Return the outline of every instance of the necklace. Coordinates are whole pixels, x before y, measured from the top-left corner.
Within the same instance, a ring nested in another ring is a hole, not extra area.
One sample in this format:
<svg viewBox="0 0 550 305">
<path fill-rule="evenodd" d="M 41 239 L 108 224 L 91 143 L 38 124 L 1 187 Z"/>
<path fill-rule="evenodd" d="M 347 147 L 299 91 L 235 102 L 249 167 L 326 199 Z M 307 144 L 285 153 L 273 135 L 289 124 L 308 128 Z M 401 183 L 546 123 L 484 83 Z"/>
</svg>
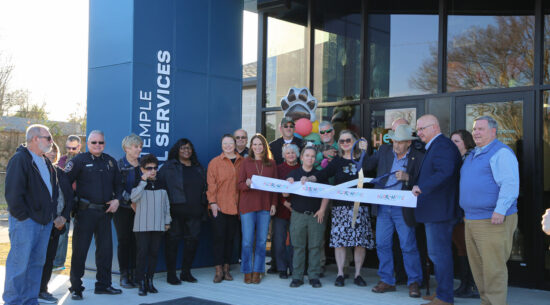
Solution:
<svg viewBox="0 0 550 305">
<path fill-rule="evenodd" d="M 255 159 L 254 162 L 254 163 L 256 167 L 258 175 L 261 176 L 263 172 L 264 166 L 263 162 L 261 161 L 262 166 L 261 167 L 261 171 L 258 167 L 258 165 Z"/>
</svg>

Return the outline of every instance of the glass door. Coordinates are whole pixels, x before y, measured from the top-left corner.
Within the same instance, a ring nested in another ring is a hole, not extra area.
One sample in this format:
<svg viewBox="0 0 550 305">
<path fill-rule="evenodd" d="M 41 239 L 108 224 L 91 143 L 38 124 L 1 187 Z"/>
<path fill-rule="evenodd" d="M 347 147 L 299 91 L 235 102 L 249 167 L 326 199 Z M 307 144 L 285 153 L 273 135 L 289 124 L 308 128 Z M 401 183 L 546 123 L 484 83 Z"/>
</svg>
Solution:
<svg viewBox="0 0 550 305">
<path fill-rule="evenodd" d="M 494 118 L 498 123 L 497 138 L 512 149 L 516 155 L 519 164 L 520 184 L 520 191 L 518 201 L 518 226 L 514 234 L 512 252 L 508 263 L 509 273 L 509 280 L 511 284 L 524 286 L 528 282 L 535 283 L 536 279 L 540 274 L 540 268 L 539 264 L 542 253 L 535 253 L 537 238 L 543 238 L 540 234 L 540 225 L 533 219 L 540 219 L 540 215 L 536 217 L 533 202 L 534 196 L 540 196 L 533 192 L 533 185 L 535 148 L 534 129 L 535 131 L 534 99 L 532 91 L 512 93 L 457 97 L 455 107 L 456 129 L 465 129 L 472 133 L 473 121 L 476 117 L 488 115 Z"/>
</svg>

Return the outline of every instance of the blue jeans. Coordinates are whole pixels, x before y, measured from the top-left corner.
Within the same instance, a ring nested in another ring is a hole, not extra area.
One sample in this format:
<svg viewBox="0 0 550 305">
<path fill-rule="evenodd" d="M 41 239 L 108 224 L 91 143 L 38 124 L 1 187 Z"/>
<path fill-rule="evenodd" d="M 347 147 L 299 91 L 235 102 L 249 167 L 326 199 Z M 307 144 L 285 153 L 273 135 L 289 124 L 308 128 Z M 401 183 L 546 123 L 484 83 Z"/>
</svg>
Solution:
<svg viewBox="0 0 550 305">
<path fill-rule="evenodd" d="M 448 220 L 448 221 L 429 223 L 425 223 L 427 242 L 428 254 L 434 265 L 435 275 L 437 283 L 438 283 L 436 291 L 437 298 L 448 303 L 454 303 L 453 280 L 454 273 L 453 266 L 452 241 L 452 233 L 455 222 L 455 220 Z"/>
<path fill-rule="evenodd" d="M 380 262 L 378 274 L 382 281 L 390 285 L 395 285 L 394 269 L 392 248 L 394 231 L 397 230 L 398 235 L 403 256 L 404 265 L 408 279 L 407 284 L 409 285 L 415 282 L 421 285 L 422 281 L 422 268 L 415 235 L 415 228 L 407 225 L 404 220 L 401 207 L 387 206 L 379 205 L 378 214 L 376 225 L 376 234 L 377 254 Z"/>
<path fill-rule="evenodd" d="M 286 272 L 287 268 L 291 273 L 293 267 L 292 265 L 293 249 L 291 244 L 288 248 L 286 245 L 287 235 L 289 228 L 290 221 L 285 219 L 274 217 L 272 224 L 272 254 L 275 258 L 277 271 L 282 272 Z"/>
<path fill-rule="evenodd" d="M 66 259 L 67 250 L 68 244 L 68 237 L 70 225 L 70 224 L 69 220 L 65 225 L 65 232 L 60 235 L 57 249 L 55 258 L 53 264 L 54 268 L 57 267 L 64 266 Z"/>
<path fill-rule="evenodd" d="M 256 272 L 261 273 L 265 272 L 265 265 L 266 243 L 270 219 L 269 211 L 263 211 L 250 212 L 245 214 L 241 214 L 242 238 L 241 268 L 241 272 L 247 274 L 247 273 Z M 255 250 L 253 247 L 255 239 Z"/>
<path fill-rule="evenodd" d="M 4 292 L 3 294 L 4 304 L 15 304 L 19 305 L 24 304 L 37 304 L 37 299 L 40 288 L 41 276 L 46 257 L 46 253 L 52 226 L 52 221 L 46 225 L 42 225 L 29 218 L 23 221 L 20 221 L 10 215 L 9 218 L 9 235 L 11 247 L 6 262 L 6 271 Z"/>
</svg>

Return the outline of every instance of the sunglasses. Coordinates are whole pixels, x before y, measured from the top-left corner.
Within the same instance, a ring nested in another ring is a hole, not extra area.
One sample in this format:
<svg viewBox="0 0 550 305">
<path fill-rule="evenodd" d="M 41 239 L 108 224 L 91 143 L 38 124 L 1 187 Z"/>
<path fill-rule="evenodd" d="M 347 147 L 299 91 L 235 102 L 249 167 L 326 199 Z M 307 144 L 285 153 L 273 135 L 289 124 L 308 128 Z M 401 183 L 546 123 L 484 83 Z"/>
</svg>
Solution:
<svg viewBox="0 0 550 305">
<path fill-rule="evenodd" d="M 75 151 L 79 149 L 76 147 L 68 147 L 67 145 L 66 149 L 72 151 L 74 150 Z"/>
<path fill-rule="evenodd" d="M 100 145 L 104 145 L 105 142 L 103 141 L 91 141 L 90 143 L 93 145 L 99 144 Z"/>
<path fill-rule="evenodd" d="M 329 129 L 324 131 L 320 131 L 318 132 L 322 135 L 330 133 L 334 130 L 333 129 Z"/>
<path fill-rule="evenodd" d="M 50 136 L 37 136 L 38 138 L 42 138 L 47 140 L 48 142 L 52 141 L 52 137 Z"/>
<path fill-rule="evenodd" d="M 285 125 L 282 127 L 287 128 L 294 128 L 296 127 L 292 124 L 287 124 L 289 125 Z"/>
<path fill-rule="evenodd" d="M 145 170 L 149 171 L 156 170 L 154 171 L 158 170 L 158 166 L 153 166 L 155 167 L 148 166 L 150 167 L 145 167 Z"/>
<path fill-rule="evenodd" d="M 239 140 L 243 139 L 247 139 L 247 136 L 235 136 L 235 139 Z"/>
<path fill-rule="evenodd" d="M 337 142 L 340 144 L 348 143 L 346 144 L 348 144 L 352 142 L 352 139 L 350 138 L 346 138 L 348 139 L 341 139 Z"/>
</svg>

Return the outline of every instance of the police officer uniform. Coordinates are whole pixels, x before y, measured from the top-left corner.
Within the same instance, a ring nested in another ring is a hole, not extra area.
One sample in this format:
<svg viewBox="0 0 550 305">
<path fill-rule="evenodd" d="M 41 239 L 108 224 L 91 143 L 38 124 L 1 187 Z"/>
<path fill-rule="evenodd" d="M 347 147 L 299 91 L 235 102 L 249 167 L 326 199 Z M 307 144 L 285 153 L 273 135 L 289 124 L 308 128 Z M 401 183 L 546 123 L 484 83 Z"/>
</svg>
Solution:
<svg viewBox="0 0 550 305">
<path fill-rule="evenodd" d="M 71 183 L 76 182 L 76 194 L 78 202 L 75 208 L 76 214 L 74 219 L 73 248 L 70 276 L 71 287 L 69 288 L 75 299 L 75 292 L 81 299 L 83 288 L 81 279 L 84 274 L 85 263 L 90 244 L 93 236 L 95 237 L 96 247 L 96 263 L 97 271 L 95 287 L 95 293 L 110 294 L 121 293 L 121 290 L 111 288 L 111 276 L 113 249 L 112 242 L 112 232 L 111 227 L 112 213 L 104 213 L 108 207 L 107 202 L 117 198 L 122 203 L 122 182 L 116 160 L 107 154 L 103 153 L 98 158 L 89 152 L 85 152 L 76 156 L 67 163 L 65 170 Z"/>
</svg>

